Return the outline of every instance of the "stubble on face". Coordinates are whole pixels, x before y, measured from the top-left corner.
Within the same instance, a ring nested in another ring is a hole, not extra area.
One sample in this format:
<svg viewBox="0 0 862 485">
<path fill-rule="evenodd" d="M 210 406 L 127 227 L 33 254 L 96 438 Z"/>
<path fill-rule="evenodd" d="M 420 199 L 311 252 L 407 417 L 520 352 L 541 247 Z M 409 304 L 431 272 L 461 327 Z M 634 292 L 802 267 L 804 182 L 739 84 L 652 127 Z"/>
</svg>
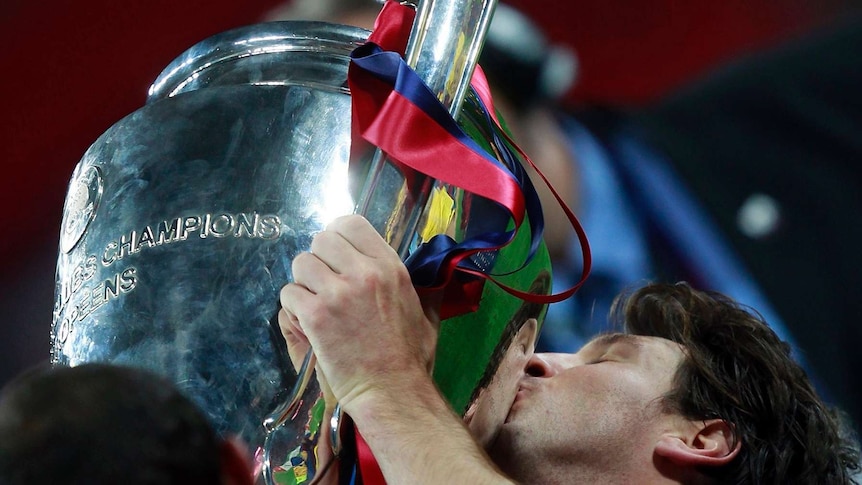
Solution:
<svg viewBox="0 0 862 485">
<path fill-rule="evenodd" d="M 543 364 L 532 372 L 537 375 L 523 377 L 505 424 L 489 451 L 496 464 L 516 478 L 534 481 L 536 476 L 525 477 L 524 473 L 534 473 L 537 467 L 556 468 L 579 462 L 597 467 L 611 467 L 625 460 L 643 459 L 644 450 L 649 451 L 651 438 L 661 428 L 664 415 L 661 398 L 670 388 L 673 376 L 684 354 L 677 344 L 663 339 L 617 334 L 608 334 L 593 340 L 576 354 L 539 354 L 533 359 Z"/>
</svg>

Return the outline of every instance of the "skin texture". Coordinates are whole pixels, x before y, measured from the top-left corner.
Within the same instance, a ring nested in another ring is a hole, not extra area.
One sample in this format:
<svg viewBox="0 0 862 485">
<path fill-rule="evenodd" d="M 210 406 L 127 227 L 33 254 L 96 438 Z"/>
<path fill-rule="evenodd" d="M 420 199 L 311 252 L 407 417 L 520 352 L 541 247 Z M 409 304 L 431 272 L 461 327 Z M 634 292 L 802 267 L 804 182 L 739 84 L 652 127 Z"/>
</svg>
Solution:
<svg viewBox="0 0 862 485">
<path fill-rule="evenodd" d="M 624 474 L 627 462 L 649 462 L 655 436 L 674 428 L 675 417 L 663 412 L 660 400 L 661 395 L 670 390 L 673 373 L 683 356 L 678 346 L 667 340 L 648 337 L 636 337 L 623 334 L 611 334 L 591 342 L 575 354 L 537 354 L 531 358 L 520 381 L 517 396 L 496 440 L 491 447 L 491 456 L 514 477 L 524 481 L 537 479 L 537 474 L 570 467 L 565 463 L 574 459 L 581 464 L 578 474 L 584 478 L 606 476 L 609 469 L 615 469 L 615 473 Z M 564 481 L 566 477 L 542 476 L 542 484 Z M 634 469 L 631 477 L 644 477 L 649 471 Z"/>
<path fill-rule="evenodd" d="M 436 298 L 420 301 L 398 256 L 362 217 L 353 215 L 337 219 L 314 238 L 310 253 L 301 254 L 293 261 L 294 282 L 282 288 L 279 321 L 292 356 L 303 355 L 310 343 L 318 357 L 318 370 L 371 449 L 388 483 L 448 483 L 454 475 L 463 483 L 510 483 L 510 477 L 527 483 L 570 483 L 576 478 L 585 483 L 676 483 L 689 479 L 696 466 L 724 465 L 739 452 L 728 426 L 719 420 L 694 422 L 664 411 L 660 399 L 670 388 L 673 375 L 684 354 L 678 345 L 660 338 L 618 334 L 597 338 L 576 354 L 533 354 L 536 322 L 526 322 L 505 354 L 497 375 L 470 410 L 466 425 L 449 407 L 430 378 L 438 322 Z"/>
<path fill-rule="evenodd" d="M 288 284 L 281 292 L 282 308 L 281 325 L 298 330 L 295 340 L 288 338 L 288 344 L 300 343 L 305 336 L 316 351 L 320 367 L 336 397 L 346 410 L 352 410 L 353 400 L 380 393 L 389 394 L 388 387 L 377 382 L 409 380 L 424 376 L 430 371 L 435 348 L 439 318 L 432 307 L 424 310 L 412 286 L 409 275 L 394 250 L 388 246 L 365 220 L 357 216 L 347 216 L 336 220 L 314 237 L 310 253 L 302 253 L 294 259 L 292 268 L 296 284 Z M 366 350 L 387 348 L 387 354 Z M 295 356 L 299 353 L 295 348 L 290 355 Z"/>
<path fill-rule="evenodd" d="M 474 483 L 504 483 L 508 480 L 500 474 L 471 436 L 459 417 L 451 410 L 434 385 L 430 377 L 439 321 L 436 311 L 438 304 L 432 297 L 423 307 L 398 256 L 379 236 L 366 220 L 358 216 L 346 216 L 336 220 L 314 238 L 310 252 L 299 255 L 293 262 L 294 282 L 282 288 L 279 321 L 292 355 L 302 355 L 310 342 L 318 358 L 318 368 L 335 397 L 368 443 L 389 483 L 445 483 L 454 475 Z"/>
</svg>

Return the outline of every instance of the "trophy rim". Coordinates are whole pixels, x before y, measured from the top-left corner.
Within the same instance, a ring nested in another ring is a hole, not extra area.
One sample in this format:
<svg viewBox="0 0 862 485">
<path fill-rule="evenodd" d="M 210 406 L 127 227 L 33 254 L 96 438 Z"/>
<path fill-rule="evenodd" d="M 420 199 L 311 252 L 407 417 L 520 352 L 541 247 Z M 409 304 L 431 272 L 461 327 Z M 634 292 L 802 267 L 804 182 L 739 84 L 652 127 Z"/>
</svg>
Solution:
<svg viewBox="0 0 862 485">
<path fill-rule="evenodd" d="M 219 66 L 253 56 L 282 55 L 286 53 L 312 53 L 329 57 L 347 64 L 353 50 L 366 42 L 370 31 L 356 26 L 319 21 L 284 20 L 259 23 L 233 29 L 214 35 L 195 44 L 182 53 L 163 69 L 148 89 L 147 103 L 205 87 L 207 82 L 201 82 L 205 72 Z"/>
</svg>

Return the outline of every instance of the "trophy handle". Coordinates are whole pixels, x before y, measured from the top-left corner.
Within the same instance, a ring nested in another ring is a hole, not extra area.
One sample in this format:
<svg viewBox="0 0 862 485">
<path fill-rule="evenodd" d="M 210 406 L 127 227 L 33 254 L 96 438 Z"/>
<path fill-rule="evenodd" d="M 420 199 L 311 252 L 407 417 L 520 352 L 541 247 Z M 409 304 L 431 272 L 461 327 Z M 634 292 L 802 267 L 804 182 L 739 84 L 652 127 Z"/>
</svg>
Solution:
<svg viewBox="0 0 862 485">
<path fill-rule="evenodd" d="M 279 427 L 292 418 L 297 412 L 302 403 L 301 398 L 306 392 L 310 380 L 314 373 L 308 370 L 313 369 L 316 364 L 316 356 L 310 348 L 305 356 L 298 372 L 298 377 L 289 398 L 264 419 L 263 424 L 267 434 L 267 439 Z"/>
</svg>

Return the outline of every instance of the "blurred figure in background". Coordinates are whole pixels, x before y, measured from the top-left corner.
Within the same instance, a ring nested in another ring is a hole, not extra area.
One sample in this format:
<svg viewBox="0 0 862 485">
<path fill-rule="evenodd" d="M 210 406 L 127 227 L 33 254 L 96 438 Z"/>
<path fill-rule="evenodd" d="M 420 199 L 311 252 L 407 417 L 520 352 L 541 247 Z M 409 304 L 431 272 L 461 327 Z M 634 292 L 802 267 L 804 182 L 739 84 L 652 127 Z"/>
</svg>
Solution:
<svg viewBox="0 0 862 485">
<path fill-rule="evenodd" d="M 0 394 L 0 483 L 7 485 L 25 485 L 54 483 L 100 485 L 126 484 L 130 485 L 201 484 L 243 485 L 252 483 L 251 461 L 242 443 L 218 437 L 201 411 L 167 380 L 144 370 L 101 364 L 84 364 L 76 367 L 34 368 L 9 383 Z"/>
<path fill-rule="evenodd" d="M 624 110 L 598 106 L 565 111 L 548 105 L 549 98 L 523 96 L 523 105 L 508 119 L 516 138 L 567 200 L 585 226 L 593 254 L 593 270 L 584 287 L 569 300 L 550 307 L 538 350 L 570 352 L 601 329 L 614 294 L 647 280 L 672 282 L 685 279 L 697 287 L 718 291 L 761 311 L 780 336 L 794 344 L 796 354 L 825 395 L 849 411 L 858 433 L 862 419 L 862 386 L 854 371 L 862 366 L 858 346 L 862 339 L 862 301 L 854 295 L 862 286 L 862 260 L 854 247 L 862 233 L 857 215 L 862 208 L 862 174 L 858 165 L 862 155 L 862 99 L 855 88 L 862 79 L 862 17 L 844 19 L 782 46 L 741 58 L 667 98 L 642 108 Z M 559 240 L 549 233 L 554 248 L 556 292 L 576 281 L 580 270 L 579 249 L 574 238 Z M 511 72 L 530 72 L 531 65 L 511 47 L 495 69 L 492 56 L 483 56 L 482 64 L 499 93 L 519 78 Z M 534 113 L 552 112 L 560 130 L 535 129 L 545 125 Z M 510 45 L 524 40 L 525 27 L 508 29 Z M 553 201 L 545 199 L 544 206 L 551 222 L 556 209 Z M 533 67 L 553 59 L 547 46 Z M 514 85 L 508 93 L 529 93 L 522 83 Z M 516 94 L 502 95 L 501 100 L 515 99 Z M 567 143 L 559 144 L 561 130 Z"/>
<path fill-rule="evenodd" d="M 860 354 L 862 302 L 855 294 L 862 286 L 862 261 L 856 248 L 862 229 L 857 215 L 862 208 L 862 174 L 858 165 L 862 157 L 862 98 L 856 88 L 862 80 L 862 17 L 848 18 L 780 47 L 742 58 L 657 104 L 626 112 L 598 108 L 577 112 L 575 147 L 610 166 L 619 183 L 614 192 L 627 197 L 624 212 L 634 216 L 630 229 L 640 235 L 640 249 L 647 256 L 652 279 L 686 280 L 698 287 L 717 290 L 759 310 L 781 336 L 795 344 L 798 359 L 802 361 L 824 394 L 850 412 L 858 432 L 862 419 L 862 387 L 855 371 L 862 366 Z M 603 245 L 592 233 L 593 245 Z M 589 286 L 580 297 L 589 297 Z"/>
</svg>

